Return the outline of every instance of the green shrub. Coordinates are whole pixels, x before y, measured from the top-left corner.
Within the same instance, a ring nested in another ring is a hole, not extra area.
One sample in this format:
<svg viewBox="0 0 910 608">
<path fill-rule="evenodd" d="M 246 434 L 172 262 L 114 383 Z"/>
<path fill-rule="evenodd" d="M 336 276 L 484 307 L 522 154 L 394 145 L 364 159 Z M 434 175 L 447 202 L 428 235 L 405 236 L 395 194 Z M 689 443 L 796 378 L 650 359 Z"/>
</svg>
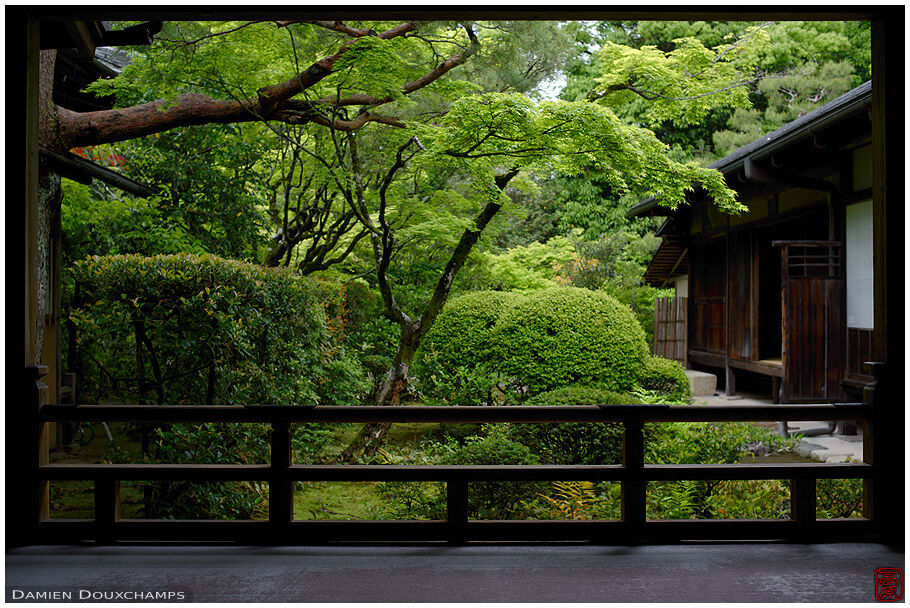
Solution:
<svg viewBox="0 0 910 608">
<path fill-rule="evenodd" d="M 635 386 L 638 373 L 648 355 L 643 331 L 629 309 L 607 295 L 575 287 L 560 287 L 535 293 L 505 311 L 493 331 L 490 358 L 506 376 L 513 378 L 516 385 L 526 389 L 532 395 L 570 385 L 601 385 L 617 391 L 625 391 Z"/>
<path fill-rule="evenodd" d="M 360 366 L 345 351 L 340 330 L 327 321 L 324 304 L 326 288 L 284 269 L 270 269 L 208 255 L 179 254 L 148 257 L 125 255 L 91 258 L 75 265 L 72 272 L 82 291 L 82 305 L 71 313 L 81 370 L 81 402 L 157 403 L 183 405 L 206 404 L 355 404 L 366 387 Z M 225 425 L 191 425 L 175 424 L 156 427 L 148 462 L 242 463 L 260 461 L 268 451 L 268 425 L 238 425 L 229 431 Z M 164 517 L 188 515 L 216 518 L 252 515 L 262 507 L 263 489 L 260 485 L 226 482 L 222 484 L 155 484 L 146 502 L 146 513 Z M 323 425 L 300 425 L 295 432 L 295 451 L 299 458 L 310 458 L 329 442 L 332 433 Z"/>
<path fill-rule="evenodd" d="M 622 457 L 623 425 L 618 423 L 552 423 L 548 424 L 508 424 L 508 437 L 526 446 L 544 462 L 550 464 L 619 464 Z M 591 387 L 568 387 L 539 394 L 527 401 L 524 405 L 602 405 L 635 404 L 640 402 L 629 395 Z"/>
<path fill-rule="evenodd" d="M 474 292 L 452 299 L 445 307 L 426 336 L 415 358 L 414 375 L 420 379 L 420 390 L 425 397 L 448 404 L 476 404 L 493 402 L 501 379 L 488 355 L 493 328 L 504 312 L 524 300 L 520 294 L 508 292 Z"/>
<path fill-rule="evenodd" d="M 82 304 L 70 314 L 76 328 L 77 350 L 88 373 L 81 378 L 82 396 L 98 400 L 117 398 L 137 403 L 152 399 L 168 404 L 348 404 L 356 402 L 364 389 L 363 372 L 331 332 L 315 282 L 285 269 L 267 268 L 208 255 L 179 254 L 155 256 L 122 255 L 90 258 L 75 265 L 73 271 L 82 292 Z M 120 378 L 143 378 L 142 386 L 120 382 L 115 392 L 111 381 Z"/>
<path fill-rule="evenodd" d="M 772 450 L 789 451 L 798 443 L 798 439 L 778 437 L 770 430 L 748 423 L 663 423 L 655 426 L 657 430 L 652 438 L 646 442 L 646 462 L 653 464 L 730 464 L 742 461 L 747 447 L 760 442 Z M 677 482 L 651 482 L 648 497 L 648 518 L 721 518 L 751 510 L 756 517 L 777 518 L 784 508 L 775 500 L 784 494 L 779 485 L 755 486 L 756 496 L 743 495 L 743 484 L 726 480 L 700 480 Z M 755 499 L 761 495 L 766 495 L 766 499 Z M 743 500 L 751 500 L 747 505 Z"/>
<path fill-rule="evenodd" d="M 623 285 L 608 281 L 601 286 L 601 291 L 617 299 L 620 303 L 629 306 L 644 331 L 649 348 L 653 346 L 655 299 L 662 297 L 671 297 L 676 294 L 673 288 L 657 288 L 646 285 Z"/>
<path fill-rule="evenodd" d="M 556 406 L 565 405 L 606 405 L 639 404 L 639 400 L 628 394 L 609 390 L 601 387 L 581 386 L 569 386 L 541 393 L 531 398 L 523 404 L 528 405 L 552 405 Z"/>
<path fill-rule="evenodd" d="M 468 484 L 468 503 L 469 517 L 480 519 L 507 519 L 518 511 L 522 502 L 530 500 L 545 486 L 541 484 L 528 482 L 473 482 Z M 441 458 L 442 464 L 465 465 L 483 465 L 488 464 L 511 465 L 529 465 L 538 464 L 539 460 L 526 446 L 511 440 L 497 433 L 483 437 L 470 437 L 465 445 L 456 448 Z"/>
<path fill-rule="evenodd" d="M 843 518 L 862 517 L 864 500 L 863 491 L 863 481 L 859 479 L 818 479 L 817 484 L 817 498 L 816 517 L 821 518 Z"/>
<path fill-rule="evenodd" d="M 656 392 L 665 398 L 664 403 L 675 404 L 690 404 L 692 396 L 689 381 L 682 366 L 675 361 L 658 357 L 647 357 L 639 374 L 639 384 L 643 389 Z"/>
</svg>

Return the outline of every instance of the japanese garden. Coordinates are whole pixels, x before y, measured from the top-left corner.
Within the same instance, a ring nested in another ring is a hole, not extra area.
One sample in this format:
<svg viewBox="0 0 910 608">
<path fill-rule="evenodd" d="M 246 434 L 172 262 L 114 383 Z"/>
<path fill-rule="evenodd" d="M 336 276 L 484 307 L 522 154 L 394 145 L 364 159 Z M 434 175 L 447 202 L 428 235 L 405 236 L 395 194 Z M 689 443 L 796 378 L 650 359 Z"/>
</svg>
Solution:
<svg viewBox="0 0 910 608">
<path fill-rule="evenodd" d="M 73 93 L 97 100 L 96 108 L 76 108 L 48 94 L 42 96 L 42 146 L 73 166 L 86 160 L 111 179 L 63 171 L 42 173 L 42 198 L 59 203 L 60 367 L 69 403 L 174 406 L 546 406 L 698 405 L 682 363 L 654 355 L 655 299 L 674 296 L 672 285 L 652 286 L 643 278 L 661 242 L 659 217 L 633 217 L 632 208 L 648 198 L 667 209 L 684 208 L 696 194 L 712 200 L 712 212 L 735 219 L 750 211 L 712 164 L 871 80 L 869 22 L 477 21 L 273 21 L 166 21 L 151 28 L 149 44 L 125 44 L 107 52 L 107 72 Z M 623 462 L 623 426 L 614 422 L 490 423 L 315 422 L 290 425 L 292 463 L 322 465 L 614 465 Z M 256 422 L 58 423 L 51 463 L 268 464 L 271 426 Z M 644 423 L 644 463 L 664 465 L 798 462 L 799 435 L 781 436 L 772 425 L 744 421 Z M 621 481 L 471 481 L 465 498 L 471 520 L 612 520 L 621 518 Z M 445 520 L 444 481 L 332 481 L 295 481 L 292 516 L 307 520 Z M 120 483 L 120 517 L 155 519 L 268 519 L 269 483 L 245 480 L 152 480 Z M 649 519 L 787 519 L 791 514 L 789 479 L 648 481 L 645 507 Z M 817 518 L 861 517 L 864 490 L 860 479 L 818 479 Z M 53 481 L 50 485 L 50 518 L 92 517 L 91 482 Z M 53 53 L 42 54 L 42 87 L 57 87 Z M 113 31 L 134 31 L 141 22 L 114 22 Z"/>
</svg>

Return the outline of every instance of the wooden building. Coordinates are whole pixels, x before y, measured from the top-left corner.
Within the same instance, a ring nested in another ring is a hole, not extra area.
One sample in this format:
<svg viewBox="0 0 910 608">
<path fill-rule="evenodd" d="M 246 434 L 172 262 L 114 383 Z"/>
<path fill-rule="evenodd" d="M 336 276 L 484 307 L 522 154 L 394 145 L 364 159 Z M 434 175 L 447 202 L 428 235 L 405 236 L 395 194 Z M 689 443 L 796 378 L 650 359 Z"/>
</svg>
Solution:
<svg viewBox="0 0 910 608">
<path fill-rule="evenodd" d="M 874 328 L 871 81 L 713 163 L 749 210 L 737 217 L 719 212 L 705 195 L 696 195 L 691 205 L 670 211 L 651 198 L 631 209 L 634 216 L 663 215 L 667 217 L 657 234 L 664 238 L 644 277 L 650 285 L 676 287 L 676 301 L 658 302 L 655 348 L 662 354 L 676 358 L 690 367 L 719 373 L 729 395 L 735 393 L 737 376 L 771 392 L 777 403 L 860 400 L 862 387 L 872 380 L 862 364 L 873 359 L 872 338 Z"/>
</svg>

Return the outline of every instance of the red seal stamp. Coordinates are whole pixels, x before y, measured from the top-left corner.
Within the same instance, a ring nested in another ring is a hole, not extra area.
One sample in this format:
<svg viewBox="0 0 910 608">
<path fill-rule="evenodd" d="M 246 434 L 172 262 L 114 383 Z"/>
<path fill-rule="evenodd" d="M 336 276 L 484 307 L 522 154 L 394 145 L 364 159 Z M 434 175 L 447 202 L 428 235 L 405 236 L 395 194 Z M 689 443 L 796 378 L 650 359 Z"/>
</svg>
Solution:
<svg viewBox="0 0 910 608">
<path fill-rule="evenodd" d="M 897 567 L 886 567 L 875 569 L 875 597 L 876 601 L 888 602 L 901 601 L 904 595 L 902 569 Z"/>
</svg>

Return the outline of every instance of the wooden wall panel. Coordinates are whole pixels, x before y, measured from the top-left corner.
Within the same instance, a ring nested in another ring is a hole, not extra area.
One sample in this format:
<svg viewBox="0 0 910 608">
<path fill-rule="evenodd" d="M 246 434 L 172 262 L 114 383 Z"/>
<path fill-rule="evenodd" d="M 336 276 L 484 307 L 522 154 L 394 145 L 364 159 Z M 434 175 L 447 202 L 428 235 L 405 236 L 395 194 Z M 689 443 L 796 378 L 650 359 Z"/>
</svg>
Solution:
<svg viewBox="0 0 910 608">
<path fill-rule="evenodd" d="M 691 280 L 689 298 L 689 309 L 691 322 L 690 349 L 723 354 L 725 350 L 725 316 L 726 240 L 721 240 L 691 248 L 690 253 L 693 257 L 690 274 Z"/>
<path fill-rule="evenodd" d="M 731 233 L 729 237 L 728 290 L 729 305 L 728 310 L 728 353 L 730 357 L 746 360 L 757 359 L 753 355 L 753 332 L 756 322 L 754 317 L 755 309 L 752 305 L 753 240 L 751 231 Z"/>
<path fill-rule="evenodd" d="M 860 377 L 871 380 L 871 378 L 863 366 L 864 362 L 873 360 L 872 346 L 873 336 L 873 330 L 869 329 L 848 328 L 847 333 L 847 344 L 845 349 L 846 355 L 846 375 L 849 377 Z"/>
</svg>

